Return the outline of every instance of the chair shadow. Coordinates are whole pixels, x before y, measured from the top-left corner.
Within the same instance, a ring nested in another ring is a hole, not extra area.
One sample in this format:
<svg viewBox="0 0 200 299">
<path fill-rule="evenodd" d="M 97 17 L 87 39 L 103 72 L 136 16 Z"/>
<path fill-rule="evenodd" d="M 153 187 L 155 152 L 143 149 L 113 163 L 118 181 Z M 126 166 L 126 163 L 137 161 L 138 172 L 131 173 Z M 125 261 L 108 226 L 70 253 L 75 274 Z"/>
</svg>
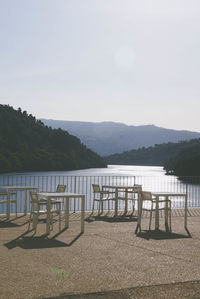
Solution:
<svg viewBox="0 0 200 299">
<path fill-rule="evenodd" d="M 97 221 L 113 222 L 135 222 L 137 221 L 137 217 L 133 215 L 124 215 L 124 214 L 121 216 L 116 216 L 112 217 L 107 215 L 100 216 L 102 215 L 91 215 L 87 218 L 84 220 L 86 221 L 90 223 L 90 222 Z"/>
<path fill-rule="evenodd" d="M 22 225 L 14 223 L 12 221 L 4 220 L 2 221 L 0 221 L 0 228 L 5 228 L 14 227 L 18 227 Z"/>
<path fill-rule="evenodd" d="M 179 234 L 171 232 L 168 232 L 160 230 L 144 230 L 146 231 L 139 232 L 136 236 L 147 240 L 153 239 L 151 240 L 159 240 L 176 239 L 191 238 L 191 236 L 190 234 L 188 235 Z"/>
<path fill-rule="evenodd" d="M 6 219 L 6 218 L 2 220 L 0 220 L 0 228 L 18 227 L 20 227 L 25 225 L 30 221 L 26 220 L 25 222 L 19 224 L 14 222 L 15 221 L 20 219 L 26 217 L 25 215 L 22 215 L 18 216 L 9 220 Z"/>
</svg>

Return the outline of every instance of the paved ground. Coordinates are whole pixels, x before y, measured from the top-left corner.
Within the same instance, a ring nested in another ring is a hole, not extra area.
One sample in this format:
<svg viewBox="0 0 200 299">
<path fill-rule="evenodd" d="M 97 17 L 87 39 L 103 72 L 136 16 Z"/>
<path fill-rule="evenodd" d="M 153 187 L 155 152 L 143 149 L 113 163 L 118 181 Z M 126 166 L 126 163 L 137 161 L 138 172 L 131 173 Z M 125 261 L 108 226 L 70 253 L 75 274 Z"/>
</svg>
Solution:
<svg viewBox="0 0 200 299">
<path fill-rule="evenodd" d="M 184 230 L 182 214 L 172 218 L 173 234 L 167 234 L 163 231 L 158 233 L 145 231 L 137 237 L 134 233 L 137 221 L 134 217 L 130 218 L 94 217 L 85 220 L 85 233 L 80 235 L 80 217 L 76 214 L 71 216 L 70 228 L 58 234 L 58 223 L 54 223 L 54 229 L 48 238 L 44 238 L 45 224 L 42 220 L 39 225 L 37 234 L 33 237 L 33 232 L 27 233 L 27 223 L 28 217 L 23 216 L 8 222 L 1 218 L 0 225 L 0 298 L 18 299 L 43 298 L 97 299 L 102 298 L 110 299 L 118 298 L 200 298 L 200 219 L 199 215 L 188 218 L 188 227 L 190 235 Z M 143 229 L 148 229 L 148 218 L 142 221 Z"/>
</svg>

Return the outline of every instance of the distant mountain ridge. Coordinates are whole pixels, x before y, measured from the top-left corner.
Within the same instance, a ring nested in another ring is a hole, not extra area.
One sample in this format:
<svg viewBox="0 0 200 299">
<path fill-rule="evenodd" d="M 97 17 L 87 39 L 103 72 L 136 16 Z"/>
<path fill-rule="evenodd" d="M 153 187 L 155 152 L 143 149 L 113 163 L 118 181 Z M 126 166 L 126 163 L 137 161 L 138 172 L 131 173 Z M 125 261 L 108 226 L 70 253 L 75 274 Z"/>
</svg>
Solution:
<svg viewBox="0 0 200 299">
<path fill-rule="evenodd" d="M 158 127 L 154 125 L 130 126 L 122 123 L 108 122 L 102 122 L 98 123 L 88 122 L 60 120 L 44 119 L 40 119 L 44 124 L 53 128 L 60 128 L 67 131 L 71 134 L 76 136 L 88 147 L 99 154 L 105 156 L 117 153 L 121 153 L 127 151 L 144 147 L 154 146 L 155 144 L 159 144 L 171 142 L 178 142 L 198 138 L 200 138 L 200 132 L 193 132 L 185 130 L 175 130 Z"/>
</svg>

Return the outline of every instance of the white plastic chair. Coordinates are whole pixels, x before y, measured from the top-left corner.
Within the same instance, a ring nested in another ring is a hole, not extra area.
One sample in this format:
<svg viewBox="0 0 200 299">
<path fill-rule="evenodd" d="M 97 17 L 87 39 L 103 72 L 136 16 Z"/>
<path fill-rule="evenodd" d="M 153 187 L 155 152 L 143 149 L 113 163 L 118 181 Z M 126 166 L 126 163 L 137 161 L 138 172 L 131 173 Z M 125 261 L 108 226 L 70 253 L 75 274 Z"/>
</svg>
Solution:
<svg viewBox="0 0 200 299">
<path fill-rule="evenodd" d="M 139 197 L 140 193 L 141 195 L 142 189 L 142 185 L 136 184 L 134 184 L 132 188 L 131 188 L 126 191 L 127 193 L 128 200 L 131 200 L 132 202 L 132 209 L 134 213 L 135 210 L 135 202 L 138 201 Z"/>
<path fill-rule="evenodd" d="M 58 193 L 62 193 L 66 191 L 66 185 L 58 184 L 57 187 L 56 192 Z M 61 204 L 59 203 L 64 204 L 64 199 L 51 199 L 52 203 L 57 204 Z"/>
<path fill-rule="evenodd" d="M 15 204 L 16 212 L 16 218 L 17 216 L 17 193 L 15 192 L 11 192 L 10 195 L 11 196 L 10 199 L 10 206 L 13 202 Z M 4 198 L 8 196 L 8 193 L 6 192 L 0 192 L 0 197 L 3 197 L 3 199 L 0 199 L 0 204 L 7 204 L 7 197 L 5 200 Z M 14 196 L 14 198 L 11 197 Z"/>
<path fill-rule="evenodd" d="M 141 232 L 141 220 L 143 212 L 145 211 L 150 213 L 149 228 L 149 230 L 151 230 L 152 214 L 154 212 L 156 212 L 156 201 L 155 197 L 153 197 L 151 193 L 152 192 L 142 191 L 140 195 L 140 204 L 138 210 L 139 224 L 139 228 Z M 169 229 L 171 232 L 171 202 L 169 199 L 166 199 L 162 200 L 158 200 L 158 212 L 162 210 L 166 211 L 164 212 L 168 214 L 170 222 Z"/>
<path fill-rule="evenodd" d="M 58 184 L 55 192 L 57 193 L 61 193 L 66 191 L 66 185 Z M 51 202 L 56 205 L 57 204 L 64 204 L 64 199 L 57 199 L 59 198 L 53 199 L 52 197 Z M 40 197 L 40 202 L 42 201 L 46 202 L 45 201 L 48 199 Z M 40 191 L 42 192 L 46 192 L 47 191 Z M 52 192 L 47 192 L 49 193 L 50 193 Z"/>
<path fill-rule="evenodd" d="M 98 214 L 100 214 L 100 210 L 101 210 L 103 214 L 103 206 L 104 202 L 108 201 L 108 211 L 110 211 L 110 201 L 113 200 L 115 201 L 115 197 L 114 199 L 113 194 L 115 194 L 115 192 L 111 192 L 106 190 L 101 190 L 100 186 L 97 184 L 92 184 L 93 190 L 93 203 L 92 214 L 94 210 L 95 201 L 98 202 L 99 205 L 98 210 Z"/>
<path fill-rule="evenodd" d="M 32 220 L 33 228 L 34 230 L 35 228 L 35 232 L 36 232 L 38 221 L 39 216 L 42 215 L 47 215 L 47 200 L 41 199 L 43 200 L 38 199 L 38 196 L 36 192 L 30 192 L 31 202 L 31 209 L 29 221 L 29 225 L 28 230 L 30 229 L 30 225 Z M 58 215 L 59 215 L 59 232 L 61 229 L 61 205 L 60 203 L 56 203 L 58 204 L 58 208 L 54 209 L 53 207 L 52 209 L 52 203 L 51 206 L 50 214 L 51 216 L 50 221 L 51 229 L 53 229 L 53 215 L 54 213 Z M 45 209 L 41 209 L 41 206 L 45 207 Z"/>
</svg>

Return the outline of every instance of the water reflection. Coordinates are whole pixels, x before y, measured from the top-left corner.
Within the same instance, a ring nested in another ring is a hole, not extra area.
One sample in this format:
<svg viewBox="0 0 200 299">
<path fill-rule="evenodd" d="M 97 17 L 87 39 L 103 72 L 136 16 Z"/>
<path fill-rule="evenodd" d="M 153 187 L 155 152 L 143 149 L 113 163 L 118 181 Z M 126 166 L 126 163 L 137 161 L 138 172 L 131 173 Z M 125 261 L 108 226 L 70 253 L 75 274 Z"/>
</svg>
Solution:
<svg viewBox="0 0 200 299">
<path fill-rule="evenodd" d="M 123 165 L 108 165 L 108 167 L 106 168 L 94 168 L 78 170 L 68 171 L 52 171 L 44 172 L 46 171 L 36 172 L 12 173 L 6 174 L 7 175 L 20 175 L 25 176 L 23 175 L 32 176 L 85 176 L 137 176 L 165 176 L 165 172 L 162 167 L 158 166 L 139 166 L 129 165 L 131 166 Z"/>
<path fill-rule="evenodd" d="M 142 185 L 143 190 L 158 192 L 177 192 L 184 193 L 187 189 L 188 195 L 188 207 L 200 207 L 200 185 L 185 184 L 184 182 L 178 180 L 176 176 L 165 175 L 165 172 L 162 167 L 156 166 L 138 166 L 116 165 L 109 165 L 108 168 L 96 168 L 68 171 L 35 172 L 0 174 L 0 185 L 26 185 L 37 186 L 41 190 L 54 191 L 58 183 L 65 184 L 67 185 L 67 190 L 70 192 L 82 193 L 86 195 L 86 209 L 90 210 L 92 205 L 92 200 L 93 196 L 92 191 L 92 183 L 97 183 L 101 185 L 133 185 L 135 183 Z M 184 208 L 184 201 L 180 197 L 172 201 L 173 207 L 180 208 Z M 23 196 L 20 192 L 18 199 L 22 198 L 19 202 L 19 209 L 23 210 Z M 72 203 L 70 207 L 71 210 L 80 209 L 80 204 L 76 205 Z M 30 208 L 30 201 L 28 201 L 29 210 Z"/>
</svg>

